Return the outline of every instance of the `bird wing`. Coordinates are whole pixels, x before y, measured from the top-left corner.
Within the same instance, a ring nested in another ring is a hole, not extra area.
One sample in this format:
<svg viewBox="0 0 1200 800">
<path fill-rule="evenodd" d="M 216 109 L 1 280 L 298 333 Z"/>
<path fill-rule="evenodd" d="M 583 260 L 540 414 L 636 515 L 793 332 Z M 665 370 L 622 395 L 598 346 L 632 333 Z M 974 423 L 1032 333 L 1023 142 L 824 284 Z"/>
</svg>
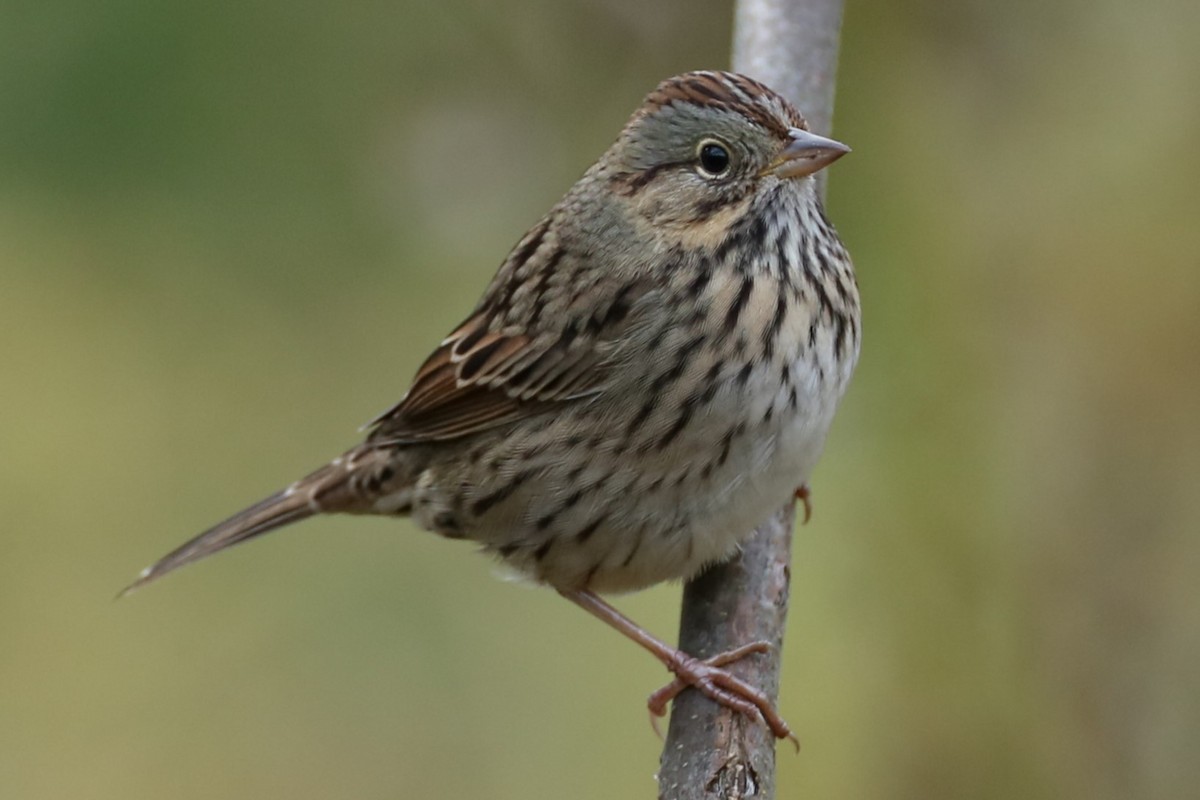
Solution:
<svg viewBox="0 0 1200 800">
<path fill-rule="evenodd" d="M 590 259 L 578 259 L 565 252 L 544 223 L 530 231 L 505 262 L 472 315 L 448 336 L 419 369 L 408 392 L 399 403 L 372 421 L 370 440 L 377 443 L 409 443 L 459 438 L 538 414 L 558 404 L 596 395 L 605 389 L 622 332 L 631 324 L 633 307 L 644 305 L 646 287 L 640 283 L 619 282 Z"/>
</svg>

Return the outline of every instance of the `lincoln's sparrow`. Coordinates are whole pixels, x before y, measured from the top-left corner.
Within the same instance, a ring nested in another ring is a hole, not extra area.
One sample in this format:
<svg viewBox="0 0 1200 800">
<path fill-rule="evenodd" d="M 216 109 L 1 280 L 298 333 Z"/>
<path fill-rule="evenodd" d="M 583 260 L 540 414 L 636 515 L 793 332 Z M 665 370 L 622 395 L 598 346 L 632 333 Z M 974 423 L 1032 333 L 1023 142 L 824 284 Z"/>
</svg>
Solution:
<svg viewBox="0 0 1200 800">
<path fill-rule="evenodd" d="M 860 307 L 851 261 L 823 211 L 812 175 L 849 151 L 843 144 L 810 133 L 801 115 L 784 98 L 745 76 L 720 72 L 695 72 L 668 79 L 651 92 L 609 149 L 510 253 L 474 311 L 434 350 L 399 403 L 373 421 L 367 440 L 313 473 L 196 537 L 142 573 L 134 587 L 223 548 L 319 513 L 406 515 L 447 538 L 472 540 L 534 581 L 547 584 L 640 642 L 686 682 L 728 706 L 763 717 L 780 737 L 789 731 L 764 696 L 720 667 L 759 645 L 701 662 L 650 636 L 594 594 L 638 589 L 667 579 L 685 578 L 734 554 L 740 541 L 808 480 L 860 349 Z"/>
</svg>

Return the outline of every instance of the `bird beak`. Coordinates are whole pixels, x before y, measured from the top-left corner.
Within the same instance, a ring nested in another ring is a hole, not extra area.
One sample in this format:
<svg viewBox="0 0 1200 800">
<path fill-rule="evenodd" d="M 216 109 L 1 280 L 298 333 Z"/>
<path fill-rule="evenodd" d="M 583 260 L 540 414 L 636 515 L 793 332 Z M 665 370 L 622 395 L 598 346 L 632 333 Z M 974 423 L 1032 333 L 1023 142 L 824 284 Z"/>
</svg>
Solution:
<svg viewBox="0 0 1200 800">
<path fill-rule="evenodd" d="M 796 178 L 810 175 L 817 172 L 851 151 L 849 147 L 837 141 L 816 135 L 802 129 L 792 128 L 788 133 L 791 141 L 782 151 L 776 160 L 760 173 L 760 177 L 774 175 L 782 179 Z"/>
</svg>

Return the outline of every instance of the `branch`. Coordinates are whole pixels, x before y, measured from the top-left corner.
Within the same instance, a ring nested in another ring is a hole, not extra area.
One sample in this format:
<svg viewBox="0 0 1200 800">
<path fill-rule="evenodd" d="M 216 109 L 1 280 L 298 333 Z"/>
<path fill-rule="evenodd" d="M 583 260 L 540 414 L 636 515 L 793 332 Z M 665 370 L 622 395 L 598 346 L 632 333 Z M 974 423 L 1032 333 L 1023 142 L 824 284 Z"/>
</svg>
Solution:
<svg viewBox="0 0 1200 800">
<path fill-rule="evenodd" d="M 763 523 L 745 544 L 740 558 L 710 569 L 685 586 L 679 640 L 682 651 L 703 658 L 759 639 L 773 644 L 772 652 L 742 660 L 733 669 L 777 702 L 782 647 L 788 603 L 791 541 L 795 518 L 794 502 L 788 504 Z M 738 0 L 735 22 L 733 69 L 759 79 L 794 102 L 817 134 L 830 132 L 843 0 Z M 775 738 L 764 724 L 715 704 L 696 691 L 685 691 L 675 699 L 659 771 L 660 800 L 730 800 L 753 797 L 771 800 L 775 797 Z"/>
</svg>

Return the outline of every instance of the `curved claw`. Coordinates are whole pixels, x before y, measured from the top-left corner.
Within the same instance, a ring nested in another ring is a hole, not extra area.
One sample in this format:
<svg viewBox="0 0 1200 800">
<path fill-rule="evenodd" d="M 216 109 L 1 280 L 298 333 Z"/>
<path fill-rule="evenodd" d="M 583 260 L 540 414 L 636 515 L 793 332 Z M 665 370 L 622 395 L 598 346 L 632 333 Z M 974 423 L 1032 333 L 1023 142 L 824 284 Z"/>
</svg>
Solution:
<svg viewBox="0 0 1200 800">
<path fill-rule="evenodd" d="M 784 719 L 780 716 L 766 695 L 722 668 L 751 654 L 770 652 L 770 643 L 758 641 L 716 655 L 702 661 L 680 654 L 680 658 L 669 666 L 676 676 L 673 681 L 650 695 L 646 704 L 651 714 L 651 725 L 661 738 L 656 719 L 666 715 L 666 705 L 690 685 L 719 704 L 750 717 L 761 719 L 777 738 L 787 738 L 799 750 L 799 742 Z"/>
<path fill-rule="evenodd" d="M 811 518 L 812 512 L 811 495 L 811 491 L 807 484 L 803 484 L 795 490 L 794 498 L 803 503 L 804 513 L 802 524 L 807 524 Z"/>
</svg>

